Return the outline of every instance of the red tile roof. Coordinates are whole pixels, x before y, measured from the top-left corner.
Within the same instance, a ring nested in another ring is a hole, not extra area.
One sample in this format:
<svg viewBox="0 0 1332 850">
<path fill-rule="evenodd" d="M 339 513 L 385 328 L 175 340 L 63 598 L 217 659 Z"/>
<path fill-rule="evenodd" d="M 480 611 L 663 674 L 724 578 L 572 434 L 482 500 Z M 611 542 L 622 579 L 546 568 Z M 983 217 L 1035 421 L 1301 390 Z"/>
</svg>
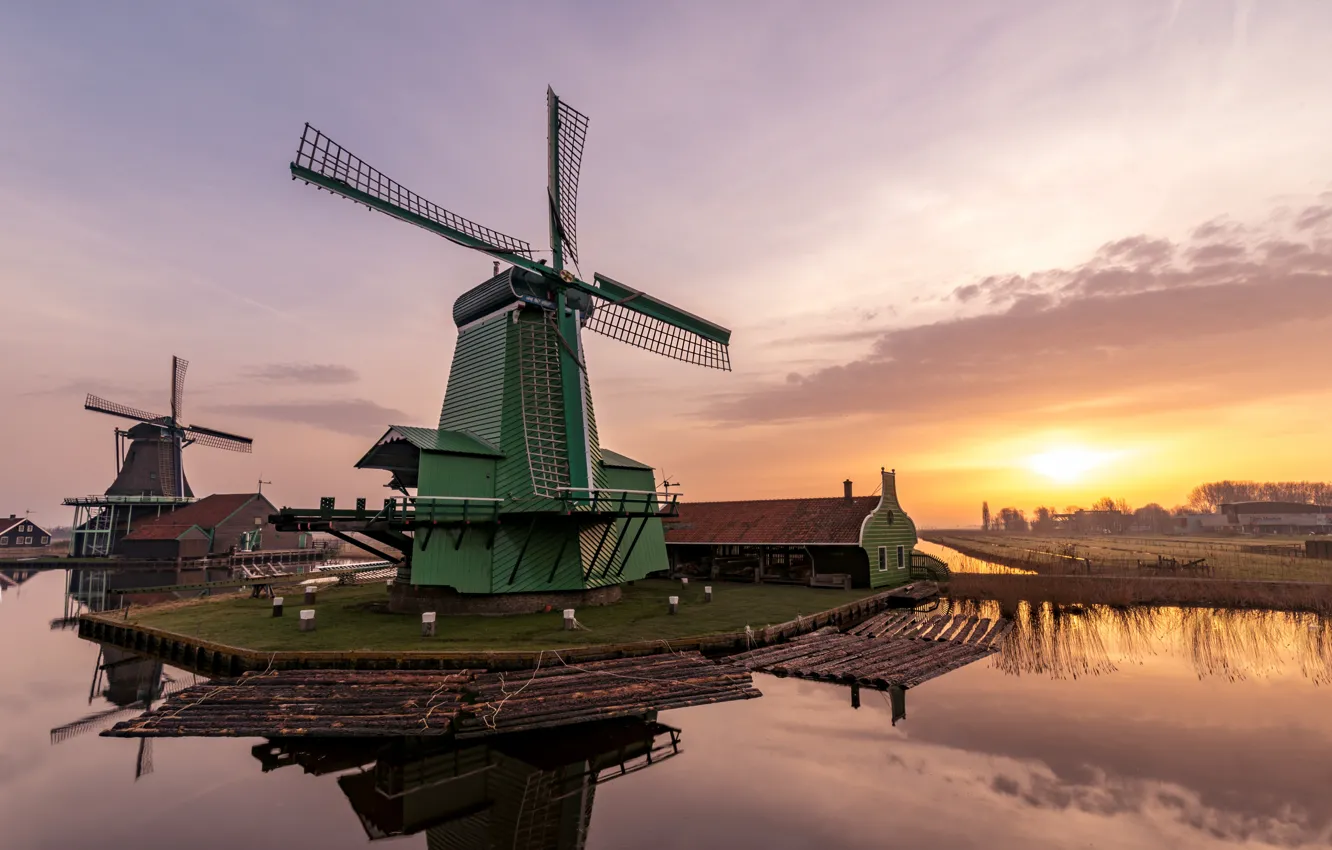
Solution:
<svg viewBox="0 0 1332 850">
<path fill-rule="evenodd" d="M 255 493 L 244 494 L 213 494 L 172 511 L 136 524 L 133 530 L 125 539 L 175 539 L 174 536 L 169 538 L 147 536 L 148 530 L 159 525 L 184 526 L 197 525 L 209 532 L 254 499 L 263 499 L 266 504 L 267 499 Z M 275 510 L 269 502 L 269 509 Z"/>
<path fill-rule="evenodd" d="M 125 539 L 132 540 L 176 540 L 192 529 L 198 528 L 195 524 L 182 523 L 160 522 L 155 520 L 151 523 L 136 527 Z M 166 515 L 161 518 L 166 519 L 170 515 Z"/>
<path fill-rule="evenodd" d="M 862 522 L 879 504 L 879 496 L 863 496 L 851 498 L 822 498 L 680 503 L 678 518 L 664 519 L 665 537 L 667 544 L 704 544 L 723 545 L 746 544 L 791 545 L 826 544 L 858 545 Z"/>
</svg>

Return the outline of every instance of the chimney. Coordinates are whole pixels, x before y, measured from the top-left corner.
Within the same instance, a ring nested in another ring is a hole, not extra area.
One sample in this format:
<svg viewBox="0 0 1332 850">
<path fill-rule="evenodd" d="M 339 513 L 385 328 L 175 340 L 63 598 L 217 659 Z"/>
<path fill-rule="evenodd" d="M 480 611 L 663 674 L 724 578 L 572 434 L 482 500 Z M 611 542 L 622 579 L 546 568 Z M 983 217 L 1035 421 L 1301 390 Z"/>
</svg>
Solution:
<svg viewBox="0 0 1332 850">
<path fill-rule="evenodd" d="M 843 482 L 844 486 L 844 499 L 851 502 L 853 498 L 852 491 L 852 481 L 848 479 Z"/>
</svg>

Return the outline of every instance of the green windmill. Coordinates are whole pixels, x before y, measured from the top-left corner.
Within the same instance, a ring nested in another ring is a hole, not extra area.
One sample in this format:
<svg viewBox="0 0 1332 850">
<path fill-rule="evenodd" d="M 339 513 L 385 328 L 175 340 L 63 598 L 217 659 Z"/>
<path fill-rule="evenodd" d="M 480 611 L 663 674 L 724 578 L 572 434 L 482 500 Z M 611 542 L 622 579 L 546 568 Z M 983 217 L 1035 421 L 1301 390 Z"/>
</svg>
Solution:
<svg viewBox="0 0 1332 850">
<path fill-rule="evenodd" d="M 580 592 L 618 585 L 667 566 L 660 517 L 674 514 L 676 494 L 657 493 L 652 467 L 604 449 L 599 445 L 581 335 L 584 328 L 673 359 L 729 371 L 729 330 L 598 273 L 587 283 L 565 266 L 566 259 L 577 267 L 576 195 L 588 119 L 548 91 L 548 205 L 551 261 L 537 260 L 530 245 L 445 210 L 406 189 L 307 124 L 291 172 L 293 176 L 493 257 L 497 274 L 458 297 L 452 310 L 458 337 L 438 428 L 392 426 L 356 466 L 388 471 L 401 497 L 385 500 L 383 509 L 338 510 L 328 498 L 317 512 L 283 509 L 279 526 L 371 537 L 408 553 L 399 570 L 399 595 L 410 594 L 408 588 L 450 588 L 460 594 Z"/>
</svg>

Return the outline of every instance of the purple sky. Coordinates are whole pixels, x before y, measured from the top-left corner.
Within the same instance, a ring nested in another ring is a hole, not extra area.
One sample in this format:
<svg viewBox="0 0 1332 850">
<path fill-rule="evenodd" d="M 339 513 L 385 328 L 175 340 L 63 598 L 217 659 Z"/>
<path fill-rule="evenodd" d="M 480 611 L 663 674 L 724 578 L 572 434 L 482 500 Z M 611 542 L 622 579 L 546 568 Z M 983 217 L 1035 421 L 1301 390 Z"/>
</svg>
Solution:
<svg viewBox="0 0 1332 850">
<path fill-rule="evenodd" d="M 80 410 L 85 391 L 152 410 L 166 409 L 170 355 L 190 359 L 186 419 L 255 437 L 252 457 L 191 448 L 187 467 L 199 492 L 249 490 L 262 473 L 278 503 L 311 505 L 322 495 L 377 497 L 382 479 L 350 466 L 387 425 L 436 421 L 455 336 L 449 312 L 454 297 L 489 274 L 486 258 L 289 180 L 286 169 L 306 120 L 423 196 L 488 225 L 544 246 L 544 93 L 547 83 L 592 119 L 581 184 L 579 232 L 584 272 L 601 271 L 734 329 L 734 374 L 712 374 L 593 338 L 588 354 L 604 444 L 663 468 L 696 498 L 834 495 L 844 477 L 870 483 L 881 464 L 900 469 L 907 506 L 927 523 L 969 520 L 980 498 L 1040 498 L 1022 458 L 1052 446 L 1075 445 L 1126 460 L 1049 496 L 1062 504 L 1107 495 L 1174 501 L 1205 477 L 1332 477 L 1320 409 L 1332 395 L 1327 369 L 1294 367 L 1231 381 L 1236 349 L 1321 362 L 1332 321 L 1328 291 L 1332 116 L 1332 5 L 1320 2 L 1023 2 L 1004 3 L 448 3 L 8 3 L 0 13 L 0 277 L 8 314 L 0 332 L 0 356 L 17 380 L 0 404 L 0 509 L 66 522 L 61 497 L 102 491 L 110 481 L 113 420 Z M 1107 254 L 1102 246 L 1128 239 L 1173 247 L 1155 259 Z M 1107 267 L 1125 280 L 1098 289 Z"/>
</svg>

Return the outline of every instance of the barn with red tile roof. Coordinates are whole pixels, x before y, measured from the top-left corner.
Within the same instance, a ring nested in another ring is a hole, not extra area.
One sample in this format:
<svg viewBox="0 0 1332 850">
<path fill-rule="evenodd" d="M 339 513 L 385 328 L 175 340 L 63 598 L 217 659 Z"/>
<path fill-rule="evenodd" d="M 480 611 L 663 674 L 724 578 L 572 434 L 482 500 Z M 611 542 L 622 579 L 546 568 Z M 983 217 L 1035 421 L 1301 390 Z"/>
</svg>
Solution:
<svg viewBox="0 0 1332 850">
<path fill-rule="evenodd" d="M 844 482 L 843 497 L 712 502 L 680 502 L 678 516 L 664 521 L 665 539 L 673 572 L 711 578 L 748 578 L 753 580 L 858 587 L 884 587 L 908 582 L 913 550 L 916 544 L 915 526 L 897 501 L 894 471 L 883 471 L 878 495 L 854 497 L 850 481 Z"/>
<path fill-rule="evenodd" d="M 130 558 L 194 558 L 228 553 L 233 547 L 241 547 L 243 538 L 258 530 L 259 549 L 297 549 L 301 543 L 297 534 L 276 531 L 268 521 L 270 515 L 277 513 L 276 507 L 263 495 L 256 493 L 236 494 L 215 494 L 135 524 L 117 545 L 117 553 Z"/>
</svg>

